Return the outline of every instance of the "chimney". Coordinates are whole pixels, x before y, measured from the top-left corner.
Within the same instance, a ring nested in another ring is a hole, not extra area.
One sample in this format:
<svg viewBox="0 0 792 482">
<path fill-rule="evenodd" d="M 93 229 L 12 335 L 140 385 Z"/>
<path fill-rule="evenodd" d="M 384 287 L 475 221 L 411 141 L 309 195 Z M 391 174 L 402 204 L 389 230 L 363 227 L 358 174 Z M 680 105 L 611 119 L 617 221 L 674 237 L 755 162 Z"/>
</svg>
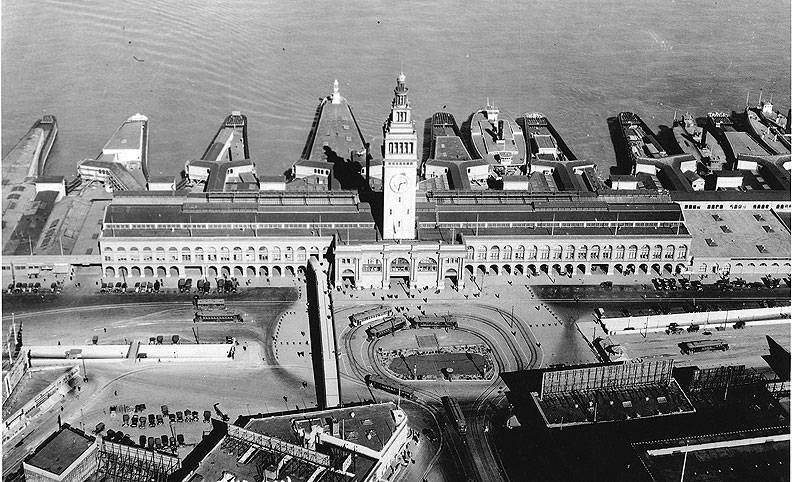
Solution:
<svg viewBox="0 0 792 482">
<path fill-rule="evenodd" d="M 504 121 L 502 120 L 498 120 L 498 129 L 497 133 L 498 137 L 498 140 L 502 140 L 503 138 L 503 129 Z"/>
</svg>

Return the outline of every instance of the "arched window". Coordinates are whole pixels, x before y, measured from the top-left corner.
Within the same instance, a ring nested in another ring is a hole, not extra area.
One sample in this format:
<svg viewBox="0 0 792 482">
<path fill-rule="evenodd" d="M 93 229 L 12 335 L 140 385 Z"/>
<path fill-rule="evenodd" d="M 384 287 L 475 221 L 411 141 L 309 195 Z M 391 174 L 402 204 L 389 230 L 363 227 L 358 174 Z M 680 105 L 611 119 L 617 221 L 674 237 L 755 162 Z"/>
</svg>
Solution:
<svg viewBox="0 0 792 482">
<path fill-rule="evenodd" d="M 250 246 L 249 246 L 246 251 L 245 256 L 245 261 L 255 261 L 256 257 L 255 254 L 256 252 L 254 247 Z"/>
<path fill-rule="evenodd" d="M 600 247 L 597 245 L 592 246 L 592 247 L 590 251 L 589 258 L 592 260 L 599 260 L 600 258 Z"/>
<path fill-rule="evenodd" d="M 182 262 L 189 262 L 192 260 L 192 256 L 190 248 L 186 247 L 183 247 L 181 251 Z"/>
<path fill-rule="evenodd" d="M 272 261 L 280 261 L 281 259 L 281 249 L 278 247 L 273 247 L 272 252 Z"/>
<path fill-rule="evenodd" d="M 627 259 L 632 259 L 630 260 L 636 259 L 637 255 L 638 247 L 635 245 L 631 245 L 628 249 L 627 255 Z"/>
<path fill-rule="evenodd" d="M 473 246 L 467 246 L 466 256 L 466 260 L 467 259 L 471 260 L 474 259 L 475 254 L 475 250 Z"/>
<path fill-rule="evenodd" d="M 575 259 L 575 248 L 573 245 L 569 245 L 566 247 L 565 258 L 566 259 L 571 260 Z"/>
<path fill-rule="evenodd" d="M 126 252 L 125 248 L 121 247 L 119 247 L 118 249 L 117 247 L 116 257 L 116 261 L 121 262 L 123 262 L 127 260 Z"/>
<path fill-rule="evenodd" d="M 525 259 L 525 246 L 520 245 L 517 249 L 515 255 L 515 259 L 517 260 L 521 260 Z M 535 252 L 535 246 L 533 249 L 534 256 L 536 255 Z"/>
<path fill-rule="evenodd" d="M 142 252 L 142 260 L 145 261 L 152 261 L 153 259 L 152 251 L 150 247 L 143 247 Z"/>
<path fill-rule="evenodd" d="M 621 260 L 625 258 L 625 248 L 622 244 L 616 247 L 616 248 L 614 256 L 614 259 L 619 260 Z M 637 246 L 636 249 L 637 251 Z"/>
<path fill-rule="evenodd" d="M 428 258 L 420 260 L 417 266 L 417 271 L 422 272 L 437 272 L 437 263 L 434 259 Z"/>
<path fill-rule="evenodd" d="M 503 252 L 503 256 L 502 256 L 504 260 L 511 260 L 512 258 L 512 246 L 508 245 L 504 247 Z"/>
<path fill-rule="evenodd" d="M 486 260 L 487 258 L 487 248 L 484 246 L 479 246 L 476 251 L 477 255 L 476 254 L 476 259 L 481 260 Z"/>
<path fill-rule="evenodd" d="M 130 261 L 135 262 L 139 261 L 140 260 L 140 256 L 139 251 L 137 247 L 133 247 L 131 248 L 130 249 L 130 253 L 129 257 Z"/>
<path fill-rule="evenodd" d="M 539 251 L 539 259 L 542 260 L 549 260 L 550 258 L 550 250 L 549 246 L 545 245 L 544 247 L 543 245 Z"/>
<path fill-rule="evenodd" d="M 578 250 L 577 255 L 577 259 L 582 260 L 586 260 L 588 255 L 588 248 L 585 246 L 583 246 Z"/>
<path fill-rule="evenodd" d="M 198 262 L 203 262 L 204 260 L 204 251 L 202 247 L 196 247 L 195 250 L 195 261 Z"/>
<path fill-rule="evenodd" d="M 555 246 L 552 251 L 551 255 L 551 259 L 555 260 L 559 260 L 562 259 L 562 254 L 563 250 L 561 246 Z"/>
<path fill-rule="evenodd" d="M 650 246 L 648 245 L 643 245 L 640 251 L 640 259 L 644 260 L 649 259 L 650 251 Z"/>
<path fill-rule="evenodd" d="M 608 245 L 603 248 L 602 253 L 602 259 L 604 260 L 608 260 L 612 259 L 613 249 L 611 245 Z M 623 256 L 623 252 L 622 250 L 622 254 Z"/>
<path fill-rule="evenodd" d="M 165 251 L 163 247 L 157 247 L 155 251 L 155 259 L 158 261 L 165 261 Z"/>
<path fill-rule="evenodd" d="M 662 246 L 660 245 L 655 245 L 652 251 L 652 255 L 651 255 L 653 260 L 657 260 L 661 259 L 662 255 Z"/>
<path fill-rule="evenodd" d="M 497 246 L 493 246 L 490 250 L 490 254 L 489 259 L 492 260 L 499 260 L 500 256 L 500 248 Z"/>
<path fill-rule="evenodd" d="M 293 261 L 294 259 L 294 252 L 293 248 L 290 246 L 286 248 L 285 253 L 284 260 L 288 262 Z"/>
<path fill-rule="evenodd" d="M 297 250 L 297 255 L 296 260 L 299 261 L 305 261 L 307 258 L 307 252 L 305 247 L 300 246 Z"/>
<path fill-rule="evenodd" d="M 687 251 L 688 249 L 686 245 L 680 245 L 678 248 L 677 259 L 685 259 L 687 256 Z"/>
<path fill-rule="evenodd" d="M 233 250 L 233 260 L 236 261 L 242 261 L 242 248 L 240 247 L 234 247 Z"/>
<path fill-rule="evenodd" d="M 259 248 L 258 253 L 258 257 L 259 261 L 268 261 L 268 248 L 263 246 Z"/>
<path fill-rule="evenodd" d="M 534 260 L 536 259 L 538 254 L 538 250 L 536 246 L 535 245 L 528 248 L 527 253 L 526 255 L 528 260 Z M 522 246 L 520 246 L 520 249 L 522 250 L 526 249 Z M 517 258 L 520 259 L 524 259 L 522 258 Z"/>
<path fill-rule="evenodd" d="M 664 255 L 664 259 L 674 259 L 675 249 L 673 245 L 667 245 L 665 249 Z"/>
<path fill-rule="evenodd" d="M 168 260 L 171 262 L 178 262 L 179 260 L 179 252 L 178 248 L 174 247 L 170 247 L 168 251 Z"/>
<path fill-rule="evenodd" d="M 220 260 L 223 261 L 230 261 L 230 251 L 228 247 L 221 247 L 220 252 Z"/>
<path fill-rule="evenodd" d="M 208 248 L 207 256 L 207 260 L 210 261 L 217 261 L 218 257 L 217 256 L 217 251 L 215 247 L 212 247 Z"/>
</svg>

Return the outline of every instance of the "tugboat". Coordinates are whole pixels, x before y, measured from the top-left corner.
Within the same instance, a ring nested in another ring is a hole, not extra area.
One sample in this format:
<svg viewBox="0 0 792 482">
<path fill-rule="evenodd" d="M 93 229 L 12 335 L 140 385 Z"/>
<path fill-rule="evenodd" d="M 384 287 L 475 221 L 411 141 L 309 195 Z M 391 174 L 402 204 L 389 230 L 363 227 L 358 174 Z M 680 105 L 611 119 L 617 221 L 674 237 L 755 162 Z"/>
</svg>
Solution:
<svg viewBox="0 0 792 482">
<path fill-rule="evenodd" d="M 698 126 L 693 115 L 688 112 L 680 119 L 675 119 L 673 125 L 673 132 L 676 140 L 681 149 L 686 153 L 694 156 L 701 163 L 708 164 L 711 156 L 711 150 L 708 144 L 708 137 L 706 131 L 702 127 Z"/>
</svg>

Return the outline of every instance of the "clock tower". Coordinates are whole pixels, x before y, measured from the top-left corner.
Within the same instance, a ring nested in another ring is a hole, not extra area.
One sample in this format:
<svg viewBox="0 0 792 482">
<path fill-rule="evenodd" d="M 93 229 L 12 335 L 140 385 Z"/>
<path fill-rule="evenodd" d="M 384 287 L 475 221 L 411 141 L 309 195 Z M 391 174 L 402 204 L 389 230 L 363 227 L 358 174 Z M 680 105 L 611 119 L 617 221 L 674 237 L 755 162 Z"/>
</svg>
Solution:
<svg viewBox="0 0 792 482">
<path fill-rule="evenodd" d="M 384 124 L 383 194 L 383 239 L 415 239 L 415 210 L 418 142 L 414 124 L 411 118 L 411 108 L 409 104 L 405 82 L 406 78 L 404 74 L 400 73 L 397 80 L 391 114 Z"/>
</svg>

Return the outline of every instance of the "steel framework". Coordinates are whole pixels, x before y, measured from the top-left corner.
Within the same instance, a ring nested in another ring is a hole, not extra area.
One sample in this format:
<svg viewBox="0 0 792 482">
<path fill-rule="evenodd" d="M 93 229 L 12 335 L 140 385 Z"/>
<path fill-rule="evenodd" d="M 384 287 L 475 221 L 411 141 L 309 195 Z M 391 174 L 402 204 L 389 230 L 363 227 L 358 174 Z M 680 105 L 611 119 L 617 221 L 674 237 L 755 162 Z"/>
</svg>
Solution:
<svg viewBox="0 0 792 482">
<path fill-rule="evenodd" d="M 98 458 L 97 479 L 110 482 L 167 482 L 168 476 L 180 467 L 179 458 L 149 450 L 115 443 L 102 440 L 99 445 Z"/>
</svg>

